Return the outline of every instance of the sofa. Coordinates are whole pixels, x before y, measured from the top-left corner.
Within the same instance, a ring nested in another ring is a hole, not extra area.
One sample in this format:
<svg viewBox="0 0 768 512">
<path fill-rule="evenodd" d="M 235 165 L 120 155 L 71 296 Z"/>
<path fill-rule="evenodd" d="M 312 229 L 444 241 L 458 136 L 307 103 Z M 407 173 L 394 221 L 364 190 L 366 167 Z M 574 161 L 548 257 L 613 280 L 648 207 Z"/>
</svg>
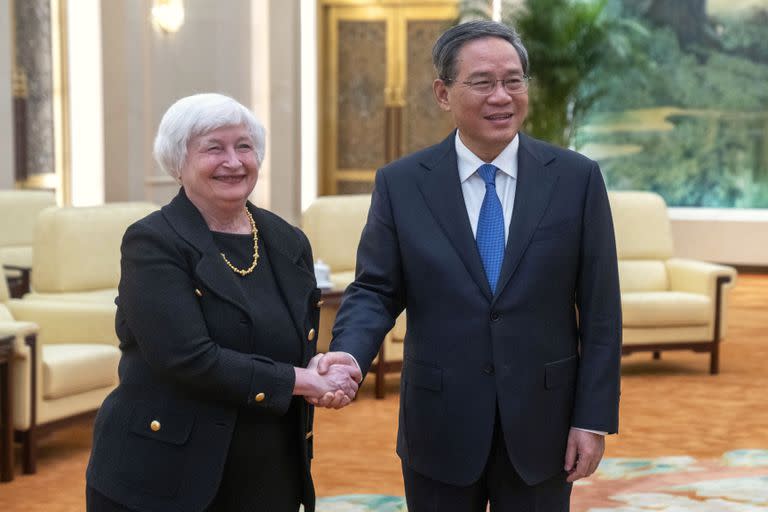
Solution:
<svg viewBox="0 0 768 512">
<path fill-rule="evenodd" d="M 33 269 L 30 292 L 19 299 L 10 298 L 4 285 L 0 297 L 5 313 L 5 328 L 15 334 L 14 391 L 14 420 L 17 439 L 22 442 L 23 468 L 26 473 L 34 473 L 36 469 L 36 448 L 39 437 L 71 422 L 91 419 L 103 400 L 117 383 L 117 367 L 120 354 L 114 325 L 116 309 L 115 301 L 120 275 L 120 246 L 124 232 L 129 225 L 157 209 L 154 204 L 141 202 L 128 203 L 112 203 L 89 207 L 49 207 L 37 214 L 33 247 Z"/>
<path fill-rule="evenodd" d="M 5 280 L 0 278 L 0 335 L 14 335 L 13 382 L 13 427 L 17 438 L 22 444 L 22 465 L 24 473 L 35 473 L 37 465 L 37 442 L 41 436 L 73 421 L 91 418 L 105 397 L 117 384 L 117 369 L 120 353 L 114 327 L 114 304 L 47 303 L 10 298 Z"/>
<path fill-rule="evenodd" d="M 673 350 L 690 350 L 710 353 L 709 371 L 713 374 L 719 373 L 720 343 L 726 334 L 728 295 L 736 280 L 736 270 L 729 266 L 675 257 L 671 227 L 666 205 L 662 197 L 652 192 L 612 191 L 609 196 L 615 228 L 622 304 L 623 344 L 622 353 L 626 355 L 641 351 L 651 351 L 658 360 L 662 351 Z"/>
</svg>

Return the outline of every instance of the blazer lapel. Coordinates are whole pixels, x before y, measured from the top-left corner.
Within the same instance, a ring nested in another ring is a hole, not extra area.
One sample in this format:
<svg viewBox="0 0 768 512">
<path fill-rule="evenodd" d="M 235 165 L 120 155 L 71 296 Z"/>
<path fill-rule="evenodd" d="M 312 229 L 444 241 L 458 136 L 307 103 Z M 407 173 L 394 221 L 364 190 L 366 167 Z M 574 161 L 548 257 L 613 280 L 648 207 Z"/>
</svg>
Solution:
<svg viewBox="0 0 768 512">
<path fill-rule="evenodd" d="M 518 174 L 513 211 L 510 223 L 504 259 L 496 291 L 496 298 L 502 292 L 514 273 L 535 231 L 549 204 L 558 177 L 547 171 L 545 165 L 553 159 L 555 155 L 538 151 L 533 140 L 520 133 L 520 144 L 518 152 Z"/>
<path fill-rule="evenodd" d="M 270 262 L 275 279 L 287 306 L 298 335 L 303 339 L 304 335 L 303 321 L 309 301 L 309 294 L 315 289 L 315 278 L 313 273 L 307 269 L 301 259 L 302 248 L 298 237 L 287 224 L 277 221 L 275 217 L 248 203 L 248 207 L 253 215 Z M 196 276 L 210 291 L 239 309 L 249 318 L 254 326 L 255 320 L 247 305 L 248 303 L 241 289 L 235 281 L 240 278 L 224 264 L 219 251 L 202 216 L 181 189 L 179 193 L 162 211 L 169 223 L 181 237 L 200 252 L 201 257 L 195 268 Z"/>
<path fill-rule="evenodd" d="M 455 130 L 429 154 L 421 164 L 426 169 L 418 183 L 424 200 L 443 231 L 454 247 L 467 270 L 480 289 L 490 301 L 492 297 L 491 289 L 487 281 L 466 210 L 458 172 L 454 138 Z"/>
<path fill-rule="evenodd" d="M 272 271 L 285 303 L 288 308 L 297 333 L 300 339 L 305 339 L 305 323 L 310 296 L 317 286 L 313 270 L 308 269 L 302 258 L 302 246 L 299 237 L 292 227 L 282 221 L 278 222 L 276 217 L 258 208 L 249 205 L 268 256 Z M 305 342 L 302 347 L 306 346 Z"/>
<path fill-rule="evenodd" d="M 169 223 L 180 236 L 201 253 L 201 257 L 195 268 L 195 274 L 206 287 L 222 299 L 230 303 L 246 314 L 253 325 L 254 319 L 246 305 L 247 301 L 241 289 L 236 283 L 238 276 L 223 263 L 219 250 L 215 243 L 208 227 L 200 213 L 187 197 L 182 187 L 177 196 L 167 205 L 162 208 L 162 213 Z"/>
</svg>

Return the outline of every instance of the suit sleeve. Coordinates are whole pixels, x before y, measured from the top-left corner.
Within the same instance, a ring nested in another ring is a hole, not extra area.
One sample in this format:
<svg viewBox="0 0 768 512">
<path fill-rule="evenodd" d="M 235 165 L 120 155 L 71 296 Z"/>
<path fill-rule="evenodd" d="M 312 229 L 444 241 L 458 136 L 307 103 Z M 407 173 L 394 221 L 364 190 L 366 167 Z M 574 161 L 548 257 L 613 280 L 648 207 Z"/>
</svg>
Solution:
<svg viewBox="0 0 768 512">
<path fill-rule="evenodd" d="M 194 293 L 195 285 L 187 268 L 188 264 L 182 252 L 158 232 L 145 225 L 135 224 L 128 229 L 123 239 L 121 267 L 122 273 L 119 288 L 119 306 L 145 360 L 154 370 L 187 389 L 235 404 L 267 409 L 276 414 L 284 414 L 290 405 L 295 381 L 295 373 L 291 365 L 253 354 L 246 354 L 222 347 L 210 337 L 202 311 Z M 255 396 L 264 393 L 264 400 L 256 401 Z"/>
<path fill-rule="evenodd" d="M 360 366 L 362 373 L 366 374 L 385 336 L 392 328 L 397 317 L 405 307 L 400 252 L 385 173 L 379 171 L 376 176 L 370 209 L 358 248 L 355 281 L 346 289 L 332 332 L 331 350 L 347 352 L 353 355 Z"/>
<path fill-rule="evenodd" d="M 576 294 L 576 302 L 579 314 L 580 356 L 581 356 L 572 426 L 615 434 L 618 430 L 618 422 L 620 387 L 621 335 L 622 331 L 621 306 L 615 238 L 609 202 L 604 182 L 598 164 L 593 164 L 589 177 L 583 213 L 579 273 Z"/>
</svg>

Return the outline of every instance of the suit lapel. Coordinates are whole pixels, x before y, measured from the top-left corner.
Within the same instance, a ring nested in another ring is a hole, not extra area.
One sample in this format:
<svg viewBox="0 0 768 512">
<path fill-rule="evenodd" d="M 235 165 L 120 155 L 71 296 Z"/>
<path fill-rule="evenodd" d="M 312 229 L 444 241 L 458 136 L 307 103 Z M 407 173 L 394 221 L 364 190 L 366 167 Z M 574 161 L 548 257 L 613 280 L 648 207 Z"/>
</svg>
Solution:
<svg viewBox="0 0 768 512">
<path fill-rule="evenodd" d="M 419 181 L 419 186 L 424 200 L 443 231 L 452 244 L 467 270 L 480 289 L 490 301 L 492 296 L 477 248 L 466 209 L 457 167 L 457 157 L 455 149 L 455 131 L 427 154 L 421 164 L 426 170 Z"/>
<path fill-rule="evenodd" d="M 305 335 L 305 321 L 310 294 L 314 291 L 316 284 L 314 273 L 308 269 L 302 259 L 302 248 L 297 235 L 290 226 L 282 222 L 277 222 L 276 217 L 262 210 L 249 205 L 259 230 L 275 279 L 280 290 L 284 301 L 288 308 L 298 336 L 303 340 Z"/>
<path fill-rule="evenodd" d="M 302 340 L 304 336 L 304 321 L 309 295 L 316 288 L 314 275 L 301 260 L 302 248 L 299 238 L 289 225 L 278 221 L 276 217 L 248 203 L 248 207 L 259 229 L 259 234 L 267 253 L 277 285 L 288 308 L 297 333 Z M 196 276 L 208 290 L 239 309 L 250 319 L 251 325 L 255 325 L 255 320 L 249 308 L 245 295 L 236 280 L 241 278 L 225 266 L 208 227 L 199 211 L 189 200 L 182 188 L 178 195 L 166 206 L 162 208 L 162 213 L 177 233 L 200 253 L 200 259 L 195 268 Z"/>
<path fill-rule="evenodd" d="M 558 177 L 547 170 L 544 166 L 554 158 L 552 154 L 539 151 L 533 140 L 520 133 L 520 144 L 518 152 L 518 174 L 513 211 L 510 223 L 505 255 L 497 287 L 496 298 L 502 292 L 514 273 L 535 231 L 549 204 Z"/>
<path fill-rule="evenodd" d="M 236 283 L 238 276 L 223 263 L 219 250 L 215 243 L 208 227 L 200 213 L 187 197 L 182 187 L 177 196 L 167 205 L 162 208 L 162 214 L 177 233 L 200 253 L 201 257 L 195 268 L 195 274 L 205 287 L 246 314 L 253 325 L 254 319 L 246 305 L 247 301 L 241 289 Z"/>
</svg>

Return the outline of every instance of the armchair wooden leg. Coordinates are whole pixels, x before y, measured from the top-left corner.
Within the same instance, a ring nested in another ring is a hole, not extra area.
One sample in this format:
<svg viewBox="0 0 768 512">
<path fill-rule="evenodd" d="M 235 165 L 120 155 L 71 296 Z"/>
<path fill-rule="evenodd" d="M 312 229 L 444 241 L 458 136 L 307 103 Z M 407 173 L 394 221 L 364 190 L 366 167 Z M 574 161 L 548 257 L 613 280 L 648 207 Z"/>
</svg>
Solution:
<svg viewBox="0 0 768 512">
<path fill-rule="evenodd" d="M 12 380 L 11 374 L 12 368 L 11 361 L 3 360 L 0 364 L 0 398 L 0 482 L 12 481 L 14 477 L 13 440 L 13 421 L 11 416 L 13 408 L 11 403 L 12 395 L 10 388 Z M 1 274 L 0 278 L 4 278 Z"/>
<path fill-rule="evenodd" d="M 719 373 L 719 342 L 714 342 L 713 347 L 711 352 L 710 369 L 710 374 L 715 375 Z"/>
<path fill-rule="evenodd" d="M 24 474 L 36 474 L 37 434 L 33 426 L 29 430 L 21 433 L 22 453 L 22 469 Z"/>
</svg>

